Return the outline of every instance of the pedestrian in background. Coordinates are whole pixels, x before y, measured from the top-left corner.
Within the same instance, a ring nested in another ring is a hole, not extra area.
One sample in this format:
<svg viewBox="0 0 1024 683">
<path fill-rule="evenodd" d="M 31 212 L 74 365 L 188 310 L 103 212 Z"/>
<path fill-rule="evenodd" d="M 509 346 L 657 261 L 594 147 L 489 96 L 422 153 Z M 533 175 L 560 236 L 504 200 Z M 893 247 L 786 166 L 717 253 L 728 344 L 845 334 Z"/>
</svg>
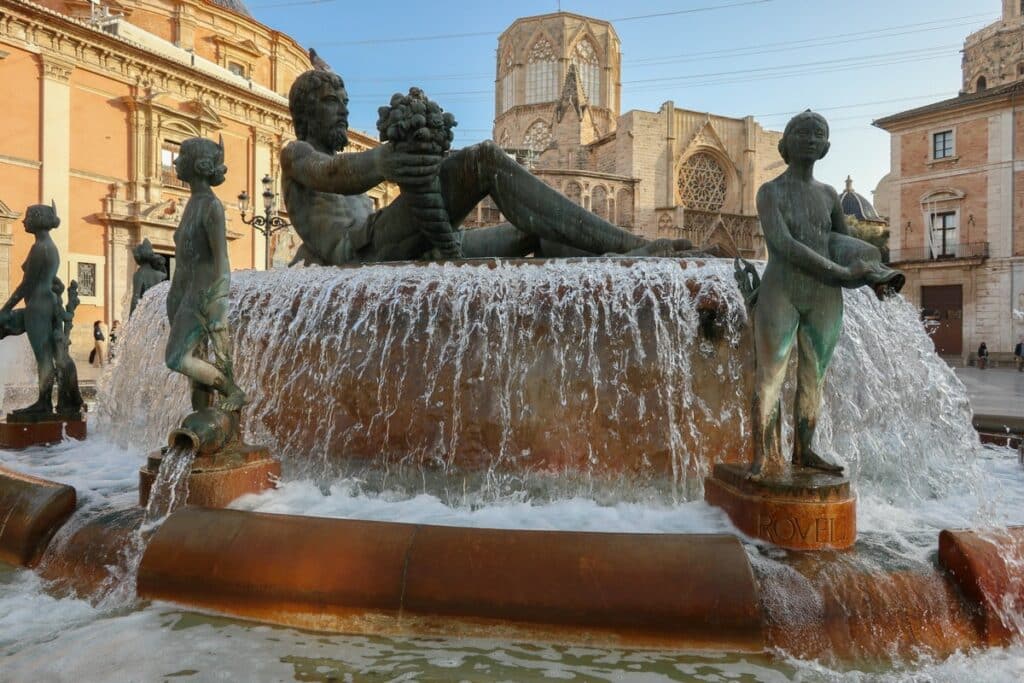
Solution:
<svg viewBox="0 0 1024 683">
<path fill-rule="evenodd" d="M 117 344 L 120 334 L 120 320 L 114 320 L 110 328 L 109 337 L 109 355 L 108 360 L 113 360 L 117 352 Z"/>
<path fill-rule="evenodd" d="M 978 349 L 977 353 L 978 369 L 984 369 L 987 367 L 987 363 L 989 354 L 986 342 L 982 341 Z"/>
<path fill-rule="evenodd" d="M 1024 337 L 1021 337 L 1014 349 L 1014 353 L 1016 365 L 1018 372 L 1024 371 Z"/>
<path fill-rule="evenodd" d="M 106 362 L 108 350 L 107 341 L 107 330 L 104 322 L 97 320 L 94 324 L 93 332 L 94 338 L 93 364 L 98 367 L 103 367 Z"/>
</svg>

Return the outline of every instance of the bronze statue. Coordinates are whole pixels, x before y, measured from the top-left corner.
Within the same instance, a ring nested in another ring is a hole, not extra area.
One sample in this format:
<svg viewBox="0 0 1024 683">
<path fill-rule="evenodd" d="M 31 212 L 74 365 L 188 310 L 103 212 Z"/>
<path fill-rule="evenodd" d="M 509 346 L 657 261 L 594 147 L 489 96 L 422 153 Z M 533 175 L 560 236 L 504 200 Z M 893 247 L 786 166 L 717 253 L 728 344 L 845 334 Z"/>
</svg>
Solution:
<svg viewBox="0 0 1024 683">
<path fill-rule="evenodd" d="M 843 468 L 822 458 L 811 446 L 820 408 L 823 381 L 842 327 L 843 311 L 842 289 L 871 286 L 880 298 L 900 290 L 905 282 L 903 274 L 882 264 L 878 248 L 850 236 L 836 190 L 813 179 L 813 165 L 829 151 L 828 122 L 820 115 L 809 110 L 794 117 L 786 127 L 778 148 L 788 167 L 784 173 L 760 188 L 757 197 L 758 213 L 767 244 L 769 258 L 760 281 L 751 265 L 737 263 L 737 278 L 751 309 L 756 358 L 756 383 L 753 409 L 754 455 L 750 476 L 759 477 L 766 462 L 781 465 L 780 422 L 780 396 L 792 348 L 796 344 L 798 357 L 793 464 L 840 475 Z"/>
<path fill-rule="evenodd" d="M 182 143 L 175 165 L 177 177 L 189 185 L 191 194 L 174 237 L 176 268 L 167 299 L 167 313 L 171 324 L 165 359 L 168 367 L 187 376 L 191 381 L 193 410 L 200 411 L 211 407 L 214 390 L 221 396 L 216 409 L 228 412 L 239 411 L 247 402 L 245 393 L 234 383 L 231 342 L 227 323 L 230 285 L 230 268 L 227 249 L 224 208 L 211 188 L 224 183 L 226 169 L 222 145 L 203 138 L 189 138 Z M 215 361 L 209 362 L 200 356 L 209 341 Z"/>
<path fill-rule="evenodd" d="M 282 150 L 282 191 L 292 224 L 303 241 L 294 261 L 330 265 L 443 257 L 456 253 L 467 257 L 563 256 L 614 253 L 640 255 L 686 255 L 692 246 L 687 240 L 649 240 L 616 227 L 561 195 L 524 169 L 491 140 L 442 156 L 435 140 L 410 137 L 363 152 L 338 154 L 348 143 L 348 95 L 341 78 L 331 71 L 313 70 L 300 75 L 290 89 L 289 103 L 297 138 Z M 477 203 L 489 195 L 511 224 L 464 231 L 457 228 Z M 385 180 L 396 182 L 403 191 L 395 202 L 376 212 L 365 192 Z M 433 242 L 424 224 L 451 225 L 455 242 Z M 432 208 L 422 201 L 424 192 L 440 198 Z"/>
<path fill-rule="evenodd" d="M 168 278 L 164 259 L 153 251 L 151 241 L 147 238 L 133 249 L 133 257 L 139 267 L 133 276 L 132 298 L 130 308 L 130 316 L 135 309 L 145 292 L 152 287 Z"/>
<path fill-rule="evenodd" d="M 26 232 L 34 235 L 35 240 L 22 267 L 24 275 L 21 282 L 0 310 L 0 337 L 27 333 L 37 364 L 39 394 L 37 401 L 31 405 L 8 414 L 8 421 L 22 421 L 31 422 L 54 419 L 52 396 L 56 373 L 57 343 L 55 337 L 55 321 L 62 320 L 63 311 L 52 289 L 60 264 L 58 250 L 49 233 L 61 224 L 54 204 L 28 206 L 23 222 Z M 25 307 L 14 310 L 14 306 L 21 301 L 25 301 Z"/>
<path fill-rule="evenodd" d="M 78 383 L 77 367 L 70 354 L 70 336 L 73 325 L 74 313 L 80 302 L 77 281 L 72 280 L 68 288 L 68 302 L 65 308 L 62 302 L 65 284 L 58 278 L 54 278 L 51 288 L 55 298 L 57 316 L 54 321 L 53 333 L 56 350 L 55 364 L 58 399 L 56 411 L 59 416 L 66 419 L 81 419 L 85 406 Z"/>
</svg>

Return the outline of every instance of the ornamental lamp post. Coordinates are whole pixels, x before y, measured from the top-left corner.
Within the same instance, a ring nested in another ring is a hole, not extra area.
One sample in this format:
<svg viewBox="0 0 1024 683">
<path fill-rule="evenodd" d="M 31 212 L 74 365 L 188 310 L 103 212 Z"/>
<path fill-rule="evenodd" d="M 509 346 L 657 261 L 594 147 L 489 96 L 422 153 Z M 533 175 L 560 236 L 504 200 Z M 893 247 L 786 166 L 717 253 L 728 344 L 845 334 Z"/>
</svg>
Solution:
<svg viewBox="0 0 1024 683">
<path fill-rule="evenodd" d="M 270 239 L 273 234 L 281 230 L 288 228 L 291 224 L 280 217 L 276 211 L 276 194 L 272 189 L 275 180 L 267 173 L 262 179 L 264 212 L 263 216 L 257 216 L 254 209 L 252 219 L 247 219 L 246 214 L 248 210 L 250 198 L 247 190 L 243 190 L 238 196 L 238 206 L 243 224 L 249 225 L 265 237 L 265 269 L 269 271 L 272 267 L 271 260 Z"/>
</svg>

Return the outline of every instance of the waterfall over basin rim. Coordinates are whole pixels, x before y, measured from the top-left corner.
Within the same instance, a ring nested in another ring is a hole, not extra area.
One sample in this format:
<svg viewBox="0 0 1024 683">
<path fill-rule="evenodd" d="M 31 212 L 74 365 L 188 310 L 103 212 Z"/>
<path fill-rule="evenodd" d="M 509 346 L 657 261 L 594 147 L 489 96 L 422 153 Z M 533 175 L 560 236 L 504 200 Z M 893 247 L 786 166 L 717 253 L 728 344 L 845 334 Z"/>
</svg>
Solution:
<svg viewBox="0 0 1024 683">
<path fill-rule="evenodd" d="M 469 261 L 443 265 L 383 265 L 359 268 L 313 268 L 235 276 L 232 293 L 236 375 L 253 400 L 246 412 L 250 432 L 268 434 L 285 460 L 366 462 L 379 466 L 409 465 L 446 471 L 563 471 L 669 477 L 681 482 L 699 480 L 710 461 L 745 459 L 749 364 L 742 303 L 727 272 L 700 261 L 603 259 L 567 262 Z M 157 288 L 136 314 L 121 350 L 125 367 L 143 367 L 160 392 L 138 403 L 138 422 L 161 427 L 180 412 L 160 396 L 177 394 L 160 377 L 165 289 Z"/>
<path fill-rule="evenodd" d="M 670 483 L 683 499 L 698 499 L 703 478 L 714 463 L 749 461 L 753 355 L 745 309 L 729 260 L 595 258 L 557 261 L 461 261 L 438 264 L 383 264 L 351 268 L 319 267 L 233 273 L 231 322 L 236 376 L 252 400 L 243 413 L 247 441 L 266 444 L 282 460 L 285 478 L 328 479 L 357 467 L 371 467 L 395 477 L 404 470 L 461 487 L 466 479 L 551 473 Z M 978 446 L 962 384 L 935 353 L 913 307 L 901 299 L 880 302 L 866 289 L 847 291 L 844 329 L 826 380 L 817 444 L 870 484 L 879 484 L 886 496 L 929 495 L 958 488 Z M 126 446 L 157 448 L 188 411 L 185 382 L 164 368 L 166 284 L 146 295 L 124 332 L 116 366 L 101 379 L 98 422 Z M 906 401 L 908 390 L 921 400 Z M 792 401 L 792 385 L 782 399 Z"/>
</svg>

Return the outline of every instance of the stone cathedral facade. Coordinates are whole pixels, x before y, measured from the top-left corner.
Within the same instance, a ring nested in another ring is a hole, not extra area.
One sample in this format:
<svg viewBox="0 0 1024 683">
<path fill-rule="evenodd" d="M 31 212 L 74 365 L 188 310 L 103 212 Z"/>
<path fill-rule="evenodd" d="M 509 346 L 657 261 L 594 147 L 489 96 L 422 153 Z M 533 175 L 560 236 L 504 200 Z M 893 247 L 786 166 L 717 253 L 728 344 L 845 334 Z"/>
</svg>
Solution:
<svg viewBox="0 0 1024 683">
<path fill-rule="evenodd" d="M 747 256 L 763 256 L 764 247 L 755 207 L 756 188 L 785 169 L 776 147 L 781 133 L 763 129 L 752 117 L 734 118 L 677 107 L 672 101 L 664 102 L 656 112 L 636 110 L 621 113 L 621 44 L 612 23 L 566 12 L 517 19 L 498 39 L 493 138 L 544 181 L 578 203 L 622 227 L 652 237 L 685 237 L 697 244 L 716 242 Z M 500 220 L 495 209 L 482 206 L 477 220 L 485 225 Z"/>
</svg>

